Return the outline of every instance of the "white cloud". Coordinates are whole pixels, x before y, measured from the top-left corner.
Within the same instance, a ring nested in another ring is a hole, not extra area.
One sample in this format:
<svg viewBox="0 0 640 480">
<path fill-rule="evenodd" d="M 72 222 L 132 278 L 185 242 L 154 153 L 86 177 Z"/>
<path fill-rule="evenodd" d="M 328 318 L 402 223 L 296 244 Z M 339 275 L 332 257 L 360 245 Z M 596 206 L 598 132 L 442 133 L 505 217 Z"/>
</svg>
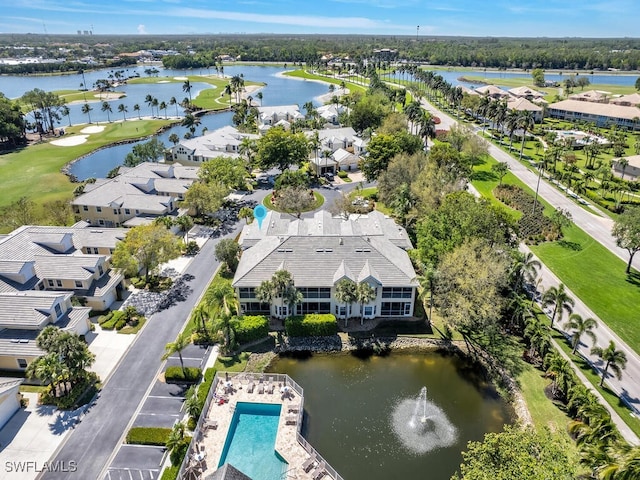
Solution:
<svg viewBox="0 0 640 480">
<path fill-rule="evenodd" d="M 137 28 L 137 32 L 142 35 L 147 34 L 146 28 L 145 25 L 141 24 L 139 24 Z"/>
</svg>

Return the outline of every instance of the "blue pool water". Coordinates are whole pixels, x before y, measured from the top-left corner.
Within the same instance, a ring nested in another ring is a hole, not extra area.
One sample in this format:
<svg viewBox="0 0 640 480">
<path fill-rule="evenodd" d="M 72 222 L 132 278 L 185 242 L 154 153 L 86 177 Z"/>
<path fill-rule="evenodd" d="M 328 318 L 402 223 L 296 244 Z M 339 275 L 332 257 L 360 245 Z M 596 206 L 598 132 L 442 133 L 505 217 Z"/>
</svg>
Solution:
<svg viewBox="0 0 640 480">
<path fill-rule="evenodd" d="M 275 444 L 279 421 L 281 405 L 239 402 L 234 413 L 221 456 L 219 467 L 228 462 L 254 480 L 279 480 L 288 465 L 275 451 Z"/>
</svg>

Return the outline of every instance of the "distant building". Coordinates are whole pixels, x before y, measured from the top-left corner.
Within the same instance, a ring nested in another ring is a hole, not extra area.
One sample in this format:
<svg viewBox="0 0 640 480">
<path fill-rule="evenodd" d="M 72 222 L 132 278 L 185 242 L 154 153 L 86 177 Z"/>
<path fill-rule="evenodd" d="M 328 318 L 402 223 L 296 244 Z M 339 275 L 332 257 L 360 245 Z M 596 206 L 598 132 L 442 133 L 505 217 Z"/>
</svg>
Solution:
<svg viewBox="0 0 640 480">
<path fill-rule="evenodd" d="M 231 126 L 226 126 L 201 136 L 188 139 L 183 139 L 179 143 L 168 149 L 164 161 L 168 163 L 177 162 L 182 165 L 195 166 L 199 165 L 213 158 L 221 157 L 237 158 L 240 154 L 240 146 L 245 138 L 255 140 L 260 137 L 255 134 L 243 133 Z"/>
<path fill-rule="evenodd" d="M 631 181 L 637 181 L 640 177 L 640 155 L 632 155 L 624 158 L 627 163 L 624 167 L 620 162 L 623 158 L 614 158 L 612 162 L 612 170 L 614 174 L 618 177 L 622 177 L 624 172 L 624 179 Z"/>
<path fill-rule="evenodd" d="M 563 120 L 578 121 L 593 123 L 600 127 L 612 125 L 631 130 L 637 130 L 640 126 L 640 109 L 636 107 L 576 100 L 569 99 L 548 105 L 548 112 L 549 116 Z"/>
<path fill-rule="evenodd" d="M 595 90 L 591 90 L 569 95 L 568 99 L 572 100 L 600 103 L 607 103 L 608 99 L 611 94 L 610 92 L 601 91 Z"/>
</svg>

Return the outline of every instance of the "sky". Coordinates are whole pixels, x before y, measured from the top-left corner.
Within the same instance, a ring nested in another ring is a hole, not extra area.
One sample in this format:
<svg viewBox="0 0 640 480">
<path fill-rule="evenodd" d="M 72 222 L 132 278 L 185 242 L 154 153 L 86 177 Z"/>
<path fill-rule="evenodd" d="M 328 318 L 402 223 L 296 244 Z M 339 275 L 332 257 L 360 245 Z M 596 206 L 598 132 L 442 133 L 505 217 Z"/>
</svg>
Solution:
<svg viewBox="0 0 640 480">
<path fill-rule="evenodd" d="M 308 34 L 314 33 L 345 34 L 540 37 L 638 37 L 637 19 L 640 15 L 640 0 L 324 0 L 106 0 L 0 0 L 0 33 L 49 33 L 74 34 L 79 30 L 91 30 L 96 34 L 153 34 L 277 33 Z"/>
</svg>

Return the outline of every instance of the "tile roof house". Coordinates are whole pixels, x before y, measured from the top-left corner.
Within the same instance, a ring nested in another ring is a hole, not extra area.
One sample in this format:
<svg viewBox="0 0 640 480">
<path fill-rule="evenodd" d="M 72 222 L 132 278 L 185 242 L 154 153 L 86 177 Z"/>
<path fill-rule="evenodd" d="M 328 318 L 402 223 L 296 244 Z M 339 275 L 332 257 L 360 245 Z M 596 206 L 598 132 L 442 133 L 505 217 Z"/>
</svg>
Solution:
<svg viewBox="0 0 640 480">
<path fill-rule="evenodd" d="M 183 139 L 179 143 L 168 149 L 165 155 L 165 162 L 169 163 L 178 162 L 183 165 L 196 166 L 213 158 L 222 157 L 237 158 L 240 154 L 240 146 L 243 140 L 247 138 L 254 140 L 258 138 L 258 135 L 247 133 L 243 133 L 231 126 L 226 126 L 208 133 L 202 136 L 189 139 Z"/>
<path fill-rule="evenodd" d="M 546 94 L 525 86 L 520 86 L 522 87 L 513 88 L 507 91 L 509 94 L 515 97 L 520 98 L 526 98 L 527 100 L 534 101 L 543 98 Z"/>
<path fill-rule="evenodd" d="M 184 166 L 177 164 L 162 164 L 151 162 L 146 162 L 132 168 L 121 167 L 119 175 L 112 179 L 101 179 L 85 186 L 85 192 L 74 199 L 72 205 L 75 213 L 92 226 L 107 227 L 133 226 L 140 223 L 141 219 L 148 223 L 157 217 L 177 212 L 177 202 L 182 199 L 186 191 L 198 177 L 198 167 Z"/>
<path fill-rule="evenodd" d="M 600 103 L 607 103 L 608 96 L 610 95 L 610 92 L 601 91 L 595 90 L 586 91 L 570 95 L 568 98 L 571 100 Z"/>
<path fill-rule="evenodd" d="M 507 104 L 508 110 L 525 111 L 530 111 L 532 114 L 535 122 L 538 123 L 542 121 L 544 108 L 534 103 L 523 97 L 519 98 L 512 98 L 508 99 Z"/>
<path fill-rule="evenodd" d="M 594 123 L 598 126 L 606 126 L 610 124 L 614 124 L 620 127 L 633 130 L 637 130 L 640 126 L 640 109 L 633 106 L 624 106 L 612 104 L 592 102 L 568 99 L 548 105 L 548 112 L 549 116 L 565 120 L 577 120 L 589 123 Z"/>
<path fill-rule="evenodd" d="M 609 103 L 618 105 L 627 106 L 636 106 L 640 105 L 640 93 L 632 93 L 634 94 L 623 95 L 610 99 Z"/>
<path fill-rule="evenodd" d="M 297 120 L 304 120 L 305 116 L 299 111 L 298 105 L 282 105 L 280 106 L 264 106 L 258 107 L 258 130 L 260 133 L 264 133 L 273 126 L 279 125 L 284 127 L 285 129 Z"/>
<path fill-rule="evenodd" d="M 290 314 L 288 306 L 277 298 L 272 305 L 260 304 L 255 298 L 255 290 L 263 281 L 269 280 L 277 270 L 286 270 L 292 274 L 296 288 L 303 294 L 304 301 L 296 307 L 295 314 L 318 313 L 333 313 L 340 318 L 362 315 L 366 318 L 383 317 L 403 317 L 413 315 L 417 284 L 416 275 L 407 252 L 412 246 L 405 230 L 389 218 L 376 211 L 363 215 L 353 215 L 347 220 L 332 216 L 328 211 L 319 211 L 311 218 L 292 220 L 276 212 L 269 212 L 260 229 L 256 222 L 244 227 L 239 241 L 243 251 L 233 282 L 242 310 L 246 312 L 263 312 L 281 318 Z M 376 298 L 362 308 L 355 304 L 346 307 L 335 299 L 335 284 L 345 277 L 356 283 L 367 282 L 375 289 Z"/>
<path fill-rule="evenodd" d="M 612 170 L 615 176 L 622 178 L 624 174 L 624 178 L 630 181 L 637 181 L 640 177 L 640 155 L 632 155 L 622 158 L 614 158 L 612 161 Z M 626 164 L 620 162 L 623 158 L 626 160 Z"/>
<path fill-rule="evenodd" d="M 506 91 L 494 85 L 486 85 L 475 89 L 479 94 L 490 97 L 494 99 L 500 99 L 504 98 L 509 97 L 509 93 Z"/>
</svg>

